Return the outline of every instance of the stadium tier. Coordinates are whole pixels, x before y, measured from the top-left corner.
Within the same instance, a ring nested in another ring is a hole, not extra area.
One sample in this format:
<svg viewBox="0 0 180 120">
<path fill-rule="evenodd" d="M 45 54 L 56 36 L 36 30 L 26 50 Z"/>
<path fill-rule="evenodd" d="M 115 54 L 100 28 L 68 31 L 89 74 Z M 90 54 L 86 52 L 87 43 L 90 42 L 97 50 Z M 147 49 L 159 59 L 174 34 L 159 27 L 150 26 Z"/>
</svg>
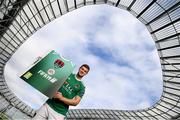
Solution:
<svg viewBox="0 0 180 120">
<path fill-rule="evenodd" d="M 4 77 L 4 69 L 7 62 L 11 57 L 17 50 L 30 36 L 41 28 L 48 23 L 59 17 L 60 17 L 67 13 L 80 8 L 84 6 L 91 5 L 97 5 L 104 4 L 116 7 L 117 8 L 126 10 L 130 13 L 142 23 L 146 26 L 154 41 L 159 57 L 161 65 L 162 70 L 163 86 L 163 92 L 160 99 L 157 103 L 150 107 L 146 109 L 134 110 L 117 110 L 95 109 L 73 109 L 69 111 L 66 119 L 110 119 L 117 120 L 115 119 L 126 120 L 153 120 L 180 119 L 180 0 L 1 0 L 0 3 L 0 114 L 0 118 L 5 119 L 7 118 L 12 119 L 28 119 L 32 118 L 36 114 L 35 110 L 28 106 L 15 95 L 8 87 Z"/>
</svg>

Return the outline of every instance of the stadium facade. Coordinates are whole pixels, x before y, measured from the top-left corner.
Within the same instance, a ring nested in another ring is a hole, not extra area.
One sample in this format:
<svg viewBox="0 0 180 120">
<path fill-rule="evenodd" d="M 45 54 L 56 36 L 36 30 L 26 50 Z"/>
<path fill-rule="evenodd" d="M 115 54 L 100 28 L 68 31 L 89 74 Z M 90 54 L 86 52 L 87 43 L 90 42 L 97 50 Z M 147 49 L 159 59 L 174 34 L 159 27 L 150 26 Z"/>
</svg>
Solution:
<svg viewBox="0 0 180 120">
<path fill-rule="evenodd" d="M 69 12 L 84 6 L 88 5 L 105 4 L 126 10 L 130 13 L 146 26 L 154 41 L 159 57 L 161 63 L 163 83 L 163 92 L 159 101 L 158 101 L 152 106 L 146 109 L 134 110 L 117 110 L 95 109 L 76 109 L 70 110 L 67 116 L 67 119 L 103 119 L 140 120 L 151 120 L 180 119 L 180 0 L 1 0 L 0 3 L 0 118 L 19 119 L 25 119 L 32 118 L 35 114 L 35 110 L 34 110 L 19 99 L 8 87 L 5 80 L 4 75 L 4 69 L 7 62 L 20 46 L 34 33 L 48 23 L 61 16 Z"/>
</svg>

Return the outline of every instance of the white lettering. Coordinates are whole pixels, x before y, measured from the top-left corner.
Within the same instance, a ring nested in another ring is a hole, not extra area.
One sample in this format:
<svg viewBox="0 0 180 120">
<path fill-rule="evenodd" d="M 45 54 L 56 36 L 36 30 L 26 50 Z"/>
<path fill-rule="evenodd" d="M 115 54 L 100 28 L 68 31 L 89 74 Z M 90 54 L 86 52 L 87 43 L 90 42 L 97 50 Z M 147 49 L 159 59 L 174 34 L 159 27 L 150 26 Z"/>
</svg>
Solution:
<svg viewBox="0 0 180 120">
<path fill-rule="evenodd" d="M 53 83 L 58 80 L 56 78 L 52 78 L 50 81 Z"/>
<path fill-rule="evenodd" d="M 52 83 L 56 82 L 57 80 L 57 79 L 50 76 L 48 74 L 41 70 L 39 70 L 38 73 L 40 76 L 48 80 Z"/>
</svg>

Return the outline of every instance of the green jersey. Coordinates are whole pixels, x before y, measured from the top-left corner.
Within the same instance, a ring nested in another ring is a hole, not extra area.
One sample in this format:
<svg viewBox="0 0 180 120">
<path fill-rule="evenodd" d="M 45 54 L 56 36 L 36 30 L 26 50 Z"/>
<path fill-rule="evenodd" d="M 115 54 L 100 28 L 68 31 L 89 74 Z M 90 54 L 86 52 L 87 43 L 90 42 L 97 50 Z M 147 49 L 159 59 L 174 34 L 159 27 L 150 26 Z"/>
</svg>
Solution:
<svg viewBox="0 0 180 120">
<path fill-rule="evenodd" d="M 81 81 L 77 79 L 75 74 L 71 74 L 68 78 L 64 83 L 63 85 L 58 91 L 62 93 L 63 96 L 69 99 L 71 99 L 75 97 L 76 96 L 80 96 L 82 99 L 83 94 L 84 96 L 85 91 L 85 87 Z M 69 105 L 68 105 L 57 99 L 52 98 L 54 99 L 49 99 L 47 100 L 47 104 L 57 112 L 61 114 L 66 115 L 66 114 L 68 111 Z"/>
</svg>

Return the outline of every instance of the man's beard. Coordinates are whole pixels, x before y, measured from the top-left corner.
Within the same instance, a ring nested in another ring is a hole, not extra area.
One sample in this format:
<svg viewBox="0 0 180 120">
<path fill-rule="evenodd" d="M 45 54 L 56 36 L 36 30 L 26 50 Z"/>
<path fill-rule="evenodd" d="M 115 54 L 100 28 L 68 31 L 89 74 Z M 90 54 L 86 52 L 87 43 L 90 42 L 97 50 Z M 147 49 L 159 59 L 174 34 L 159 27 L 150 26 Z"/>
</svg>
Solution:
<svg viewBox="0 0 180 120">
<path fill-rule="evenodd" d="M 77 75 L 78 78 L 82 78 L 83 76 L 79 74 L 79 71 Z"/>
</svg>

